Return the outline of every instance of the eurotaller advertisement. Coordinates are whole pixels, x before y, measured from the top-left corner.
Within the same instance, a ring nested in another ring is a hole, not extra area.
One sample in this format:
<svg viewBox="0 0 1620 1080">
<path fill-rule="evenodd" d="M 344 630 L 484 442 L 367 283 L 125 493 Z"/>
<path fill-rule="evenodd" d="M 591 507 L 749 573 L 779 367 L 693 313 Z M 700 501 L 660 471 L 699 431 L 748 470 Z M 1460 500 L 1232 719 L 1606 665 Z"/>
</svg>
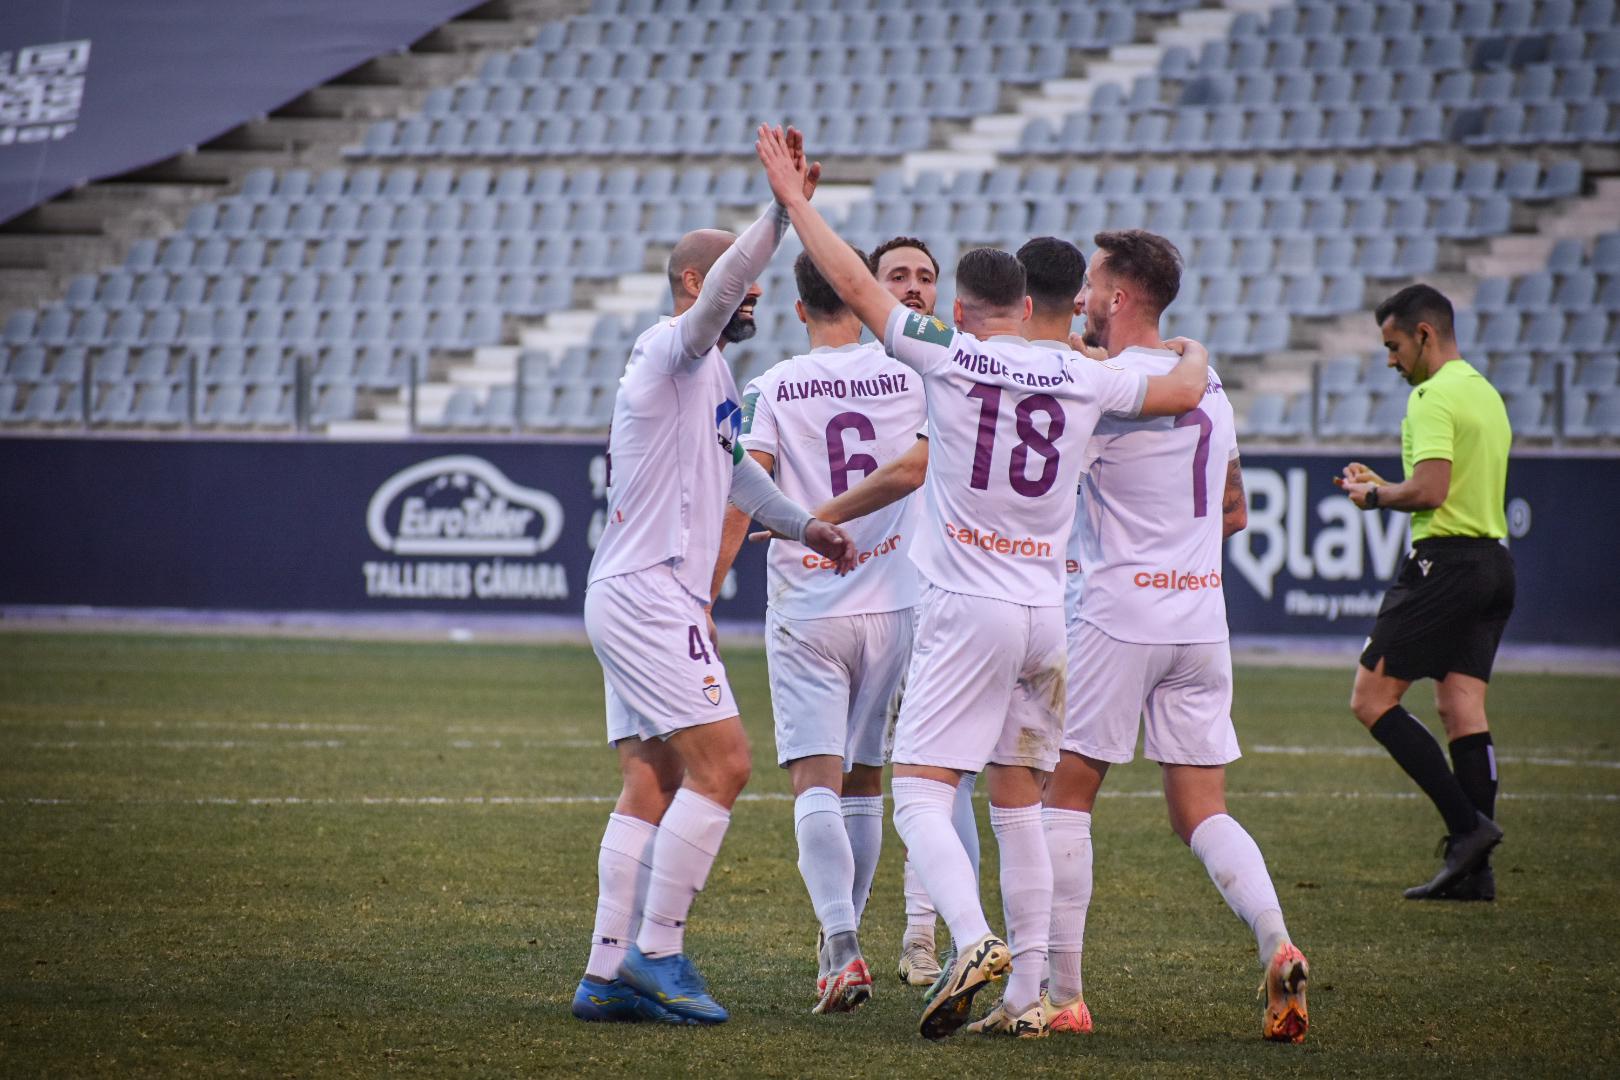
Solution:
<svg viewBox="0 0 1620 1080">
<path fill-rule="evenodd" d="M 273 612 L 441 611 L 569 615 L 581 612 L 588 565 L 605 515 L 607 470 L 602 443 L 528 440 L 372 443 L 305 441 L 17 439 L 0 442 L 0 606 L 200 609 Z M 1165 582 L 1221 588 L 1234 634 L 1364 635 L 1408 545 L 1405 515 L 1357 510 L 1331 484 L 1348 455 L 1253 453 L 1242 458 L 1250 509 L 1248 529 L 1227 541 L 1223 568 L 1164 567 Z M 1509 543 L 1518 569 L 1519 599 L 1507 639 L 1526 643 L 1620 645 L 1620 575 L 1614 572 L 1615 537 L 1620 535 L 1620 468 L 1614 458 L 1525 454 L 1512 458 L 1508 490 Z M 715 614 L 722 619 L 760 620 L 764 613 L 764 549 L 746 545 Z M 1370 458 L 1386 476 L 1400 473 L 1397 461 Z"/>
</svg>

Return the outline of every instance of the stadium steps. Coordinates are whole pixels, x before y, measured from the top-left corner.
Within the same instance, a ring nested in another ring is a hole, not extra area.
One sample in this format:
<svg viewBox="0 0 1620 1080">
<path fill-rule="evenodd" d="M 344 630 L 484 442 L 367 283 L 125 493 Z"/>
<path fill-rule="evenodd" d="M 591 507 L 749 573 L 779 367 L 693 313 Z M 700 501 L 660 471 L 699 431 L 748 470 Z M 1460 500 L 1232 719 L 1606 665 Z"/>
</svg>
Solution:
<svg viewBox="0 0 1620 1080">
<path fill-rule="evenodd" d="M 492 0 L 434 29 L 404 51 L 371 59 L 263 117 L 256 118 L 206 143 L 153 165 L 68 192 L 0 228 L 0 311 L 12 311 L 60 298 L 72 277 L 120 264 L 130 241 L 179 229 L 193 205 L 233 193 L 252 169 L 322 168 L 346 165 L 342 149 L 362 136 L 372 119 L 415 111 L 432 88 L 475 73 L 489 56 L 509 50 L 515 41 L 532 40 L 542 22 L 585 12 L 589 0 Z"/>
<path fill-rule="evenodd" d="M 1620 223 L 1620 177 L 1598 178 L 1593 192 L 1527 218 L 1533 231 L 1512 233 L 1485 241 L 1442 243 L 1441 270 L 1422 279 L 1445 293 L 1458 309 L 1470 308 L 1480 280 L 1489 277 L 1514 277 L 1544 269 L 1554 246 L 1559 239 L 1574 238 L 1591 241 Z M 1310 367 L 1322 357 L 1364 354 L 1377 348 L 1369 312 L 1378 300 L 1415 281 L 1407 278 L 1390 278 L 1371 283 L 1366 300 L 1367 310 L 1318 321 L 1295 319 L 1292 324 L 1295 343 L 1309 346 L 1264 356 L 1257 365 L 1244 365 L 1228 383 L 1238 414 L 1245 415 L 1252 390 L 1262 387 L 1268 392 L 1289 394 L 1310 388 Z"/>
<path fill-rule="evenodd" d="M 1474 278 L 1511 277 L 1543 269 L 1557 240 L 1568 238 L 1591 240 L 1603 233 L 1611 231 L 1620 220 L 1620 177 L 1598 178 L 1594 193 L 1568 202 L 1565 206 L 1538 216 L 1535 220 L 1536 233 L 1511 235 L 1492 239 L 1486 251 L 1469 259 L 1466 268 Z"/>
<path fill-rule="evenodd" d="M 1017 102 L 1014 109 L 974 118 L 967 130 L 949 139 L 946 149 L 924 151 L 908 155 L 903 164 L 909 178 L 926 169 L 950 174 L 967 169 L 990 168 L 1002 163 L 999 158 L 1017 154 L 1020 137 L 1026 124 L 1036 117 L 1058 118 L 1086 106 L 1097 87 L 1111 82 L 1127 89 L 1135 77 L 1155 71 L 1166 49 L 1177 44 L 1194 50 L 1206 42 L 1224 37 L 1239 12 L 1250 11 L 1264 14 L 1287 0 L 1232 0 L 1221 7 L 1188 10 L 1152 29 L 1150 41 L 1117 46 L 1102 58 L 1085 62 L 1079 77 L 1051 80 Z"/>
</svg>

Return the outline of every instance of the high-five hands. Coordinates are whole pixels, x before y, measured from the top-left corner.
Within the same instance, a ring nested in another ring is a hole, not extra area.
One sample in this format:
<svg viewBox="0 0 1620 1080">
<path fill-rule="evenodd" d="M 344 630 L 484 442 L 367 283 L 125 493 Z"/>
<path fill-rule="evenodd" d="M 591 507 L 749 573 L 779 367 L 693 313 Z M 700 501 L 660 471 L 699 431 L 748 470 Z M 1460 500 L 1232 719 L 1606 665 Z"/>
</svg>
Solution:
<svg viewBox="0 0 1620 1080">
<path fill-rule="evenodd" d="M 820 162 L 808 163 L 804 151 L 802 133 L 792 127 L 784 129 L 762 124 L 757 131 L 756 150 L 776 200 L 785 207 L 801 200 L 808 201 L 812 196 L 821 176 L 822 168 Z"/>
</svg>

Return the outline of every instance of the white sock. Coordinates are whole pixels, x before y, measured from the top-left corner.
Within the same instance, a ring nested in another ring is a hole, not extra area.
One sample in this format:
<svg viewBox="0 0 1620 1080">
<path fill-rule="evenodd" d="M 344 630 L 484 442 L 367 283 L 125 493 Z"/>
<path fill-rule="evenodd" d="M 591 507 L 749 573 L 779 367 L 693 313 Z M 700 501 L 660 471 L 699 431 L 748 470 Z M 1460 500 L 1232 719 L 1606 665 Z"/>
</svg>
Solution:
<svg viewBox="0 0 1620 1080">
<path fill-rule="evenodd" d="M 905 907 L 907 922 L 903 937 L 903 946 L 920 941 L 933 947 L 935 935 L 936 912 L 920 877 L 915 868 L 908 850 L 904 866 L 903 875 Z"/>
<path fill-rule="evenodd" d="M 1000 854 L 1000 879 L 1008 941 L 1012 957 L 1012 967 L 1004 997 L 1008 1012 L 1016 1016 L 1040 1001 L 1040 984 L 1046 973 L 1049 934 L 1052 916 L 1053 871 L 1042 821 L 1042 809 L 1039 803 L 1021 807 L 990 806 L 991 821 Z"/>
<path fill-rule="evenodd" d="M 951 816 L 955 790 L 951 785 L 917 777 L 897 777 L 892 782 L 895 804 L 895 824 L 928 897 L 949 928 L 954 941 L 963 949 L 991 933 L 980 904 L 973 867 L 952 825 Z"/>
<path fill-rule="evenodd" d="M 972 800 L 978 773 L 965 773 L 959 781 L 952 812 L 953 824 L 972 864 L 975 880 L 979 880 L 981 865 L 981 844 Z"/>
<path fill-rule="evenodd" d="M 1255 932 L 1261 965 L 1265 965 L 1279 945 L 1289 940 L 1280 911 L 1280 904 L 1261 852 L 1252 838 L 1235 819 L 1224 813 L 1207 818 L 1194 831 L 1190 839 L 1191 850 L 1203 863 L 1220 893 L 1234 912 Z"/>
<path fill-rule="evenodd" d="M 587 976 L 600 981 L 608 981 L 614 978 L 633 937 L 645 897 L 650 871 L 651 850 L 658 826 L 635 817 L 611 813 L 599 849 L 599 894 L 591 948 L 586 969 Z"/>
<path fill-rule="evenodd" d="M 794 805 L 795 829 L 798 846 L 798 867 L 809 892 L 815 914 L 827 937 L 855 931 L 856 923 L 852 895 L 855 870 L 854 857 L 844 823 L 840 797 L 827 787 L 812 787 L 798 796 Z"/>
<path fill-rule="evenodd" d="M 653 847 L 650 879 L 636 943 L 643 953 L 654 958 L 682 952 L 685 923 L 693 900 L 704 885 L 729 823 L 730 813 L 716 803 L 686 788 L 681 788 L 661 821 Z"/>
<path fill-rule="evenodd" d="M 879 796 L 847 796 L 842 798 L 841 803 L 844 825 L 854 860 L 854 873 L 852 899 L 856 924 L 860 923 L 869 897 L 882 846 L 883 797 Z"/>
<path fill-rule="evenodd" d="M 1092 894 L 1093 860 L 1090 812 L 1045 808 L 1042 816 L 1053 873 L 1053 906 L 1049 945 L 1049 995 L 1054 1002 L 1067 1002 L 1082 993 L 1082 955 L 1086 918 Z"/>
</svg>

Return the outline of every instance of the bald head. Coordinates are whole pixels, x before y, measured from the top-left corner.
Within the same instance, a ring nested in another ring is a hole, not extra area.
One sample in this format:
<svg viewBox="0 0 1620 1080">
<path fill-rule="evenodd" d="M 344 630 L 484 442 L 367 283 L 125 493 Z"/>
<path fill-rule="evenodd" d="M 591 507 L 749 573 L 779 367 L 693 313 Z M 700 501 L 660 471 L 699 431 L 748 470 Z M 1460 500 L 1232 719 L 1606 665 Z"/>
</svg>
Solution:
<svg viewBox="0 0 1620 1080">
<path fill-rule="evenodd" d="M 667 274 L 677 311 L 689 305 L 695 298 L 702 281 L 717 260 L 736 240 L 735 233 L 718 229 L 698 229 L 685 234 L 672 250 L 667 266 Z M 688 285 L 686 277 L 688 271 L 696 272 L 697 280 Z"/>
</svg>

